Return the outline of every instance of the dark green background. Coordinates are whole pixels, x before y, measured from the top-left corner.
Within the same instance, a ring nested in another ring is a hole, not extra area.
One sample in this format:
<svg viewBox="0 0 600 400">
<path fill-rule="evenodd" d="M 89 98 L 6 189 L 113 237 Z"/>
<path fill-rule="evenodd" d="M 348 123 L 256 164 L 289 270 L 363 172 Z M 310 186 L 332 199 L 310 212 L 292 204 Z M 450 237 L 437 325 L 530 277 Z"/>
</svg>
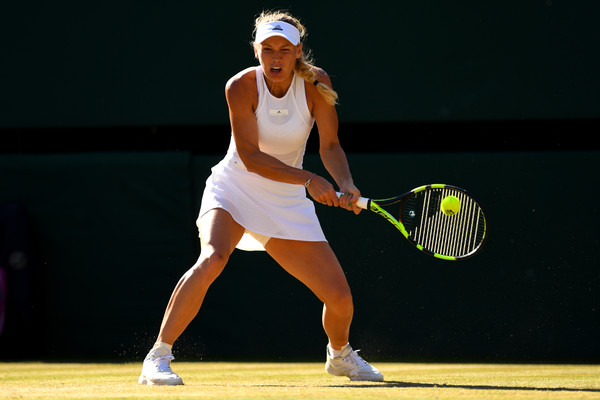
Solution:
<svg viewBox="0 0 600 400">
<path fill-rule="evenodd" d="M 600 92 L 597 17 L 600 6 L 593 2 L 556 0 L 491 2 L 465 1 L 277 3 L 273 2 L 39 1 L 5 3 L 1 7 L 0 118 L 0 205 L 17 202 L 29 213 L 36 244 L 41 301 L 32 304 L 39 318 L 34 328 L 23 329 L 10 314 L 0 344 L 0 358 L 141 360 L 154 340 L 168 299 L 177 280 L 196 259 L 199 249 L 195 222 L 205 178 L 226 149 L 230 136 L 223 86 L 230 76 L 255 62 L 250 44 L 253 18 L 263 8 L 287 7 L 305 21 L 317 63 L 329 72 L 340 95 L 340 136 L 350 160 L 355 180 L 365 195 L 375 197 L 397 194 L 423 184 L 440 182 L 465 187 L 477 195 L 489 214 L 489 239 L 482 253 L 464 262 L 450 263 L 430 258 L 415 250 L 383 220 L 366 212 L 357 217 L 341 210 L 317 207 L 323 226 L 348 275 L 357 307 L 351 342 L 371 360 L 442 361 L 596 362 L 600 356 L 598 226 L 598 145 L 592 136 L 600 129 Z M 321 329 L 321 305 L 308 290 L 280 269 L 264 253 L 235 252 L 227 269 L 211 288 L 203 309 L 175 347 L 178 359 L 322 360 L 326 338 Z M 324 175 L 316 154 L 316 135 L 312 134 L 305 166 Z"/>
<path fill-rule="evenodd" d="M 600 354 L 598 246 L 598 185 L 580 172 L 597 170 L 599 152 L 526 153 L 402 154 L 353 154 L 349 157 L 357 181 L 364 193 L 377 197 L 404 191 L 424 183 L 451 182 L 476 192 L 489 217 L 489 238 L 481 254 L 462 262 L 446 262 L 429 257 L 416 250 L 383 219 L 367 211 L 356 216 L 343 210 L 318 206 L 318 212 L 327 235 L 347 273 L 357 303 L 351 341 L 371 359 L 391 360 L 595 362 Z M 128 153 L 53 155 L 7 155 L 0 157 L 0 203 L 19 201 L 29 211 L 38 243 L 43 276 L 43 327 L 35 332 L 24 332 L 9 342 L 1 341 L 1 354 L 8 358 L 26 354 L 35 347 L 35 358 L 63 358 L 140 359 L 155 338 L 166 303 L 176 282 L 198 255 L 195 221 L 204 181 L 218 157 L 179 153 Z M 321 328 L 321 304 L 309 291 L 262 253 L 235 252 L 224 273 L 210 289 L 203 309 L 178 343 L 177 356 L 195 359 L 320 360 L 327 340 Z M 316 154 L 307 156 L 306 167 L 325 174 Z M 385 184 L 390 173 L 396 174 L 393 185 Z"/>
<path fill-rule="evenodd" d="M 100 1 L 94 2 L 37 0 L 2 5 L 3 28 L 0 127 L 131 126 L 228 124 L 223 92 L 228 77 L 255 62 L 250 45 L 254 17 L 262 8 L 287 7 L 303 19 L 309 29 L 308 47 L 313 50 L 318 64 L 330 73 L 341 97 L 339 109 L 341 122 L 484 120 L 567 118 L 598 118 L 600 92 L 597 18 L 600 6 L 592 1 L 543 0 L 494 2 L 464 1 L 322 2 L 317 5 L 309 2 L 185 1 Z"/>
</svg>

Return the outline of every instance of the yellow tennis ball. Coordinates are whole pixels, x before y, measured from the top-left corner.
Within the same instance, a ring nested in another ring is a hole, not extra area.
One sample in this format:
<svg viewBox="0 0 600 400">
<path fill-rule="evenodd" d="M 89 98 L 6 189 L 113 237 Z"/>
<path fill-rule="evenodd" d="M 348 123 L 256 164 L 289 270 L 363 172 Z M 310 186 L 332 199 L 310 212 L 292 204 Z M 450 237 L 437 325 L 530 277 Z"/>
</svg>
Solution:
<svg viewBox="0 0 600 400">
<path fill-rule="evenodd" d="M 460 210 L 461 205 L 460 201 L 457 197 L 453 196 L 447 196 L 442 200 L 441 205 L 441 209 L 444 214 L 449 215 L 453 215 L 457 214 Z"/>
</svg>

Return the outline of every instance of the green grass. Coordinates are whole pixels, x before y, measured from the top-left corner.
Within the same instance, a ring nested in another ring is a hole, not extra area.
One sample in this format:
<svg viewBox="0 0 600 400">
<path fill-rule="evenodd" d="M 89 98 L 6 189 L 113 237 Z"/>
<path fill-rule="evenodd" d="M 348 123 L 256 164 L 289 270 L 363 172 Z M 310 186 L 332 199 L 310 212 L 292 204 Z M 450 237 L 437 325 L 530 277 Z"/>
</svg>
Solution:
<svg viewBox="0 0 600 400">
<path fill-rule="evenodd" d="M 136 382 L 142 364 L 65 364 L 37 363 L 0 363 L 0 399 L 236 399 L 466 399 L 600 399 L 600 365 L 518 365 L 377 363 L 377 367 L 384 373 L 386 381 L 381 383 L 351 382 L 346 378 L 334 377 L 323 372 L 323 363 L 250 363 L 174 362 L 173 367 L 184 379 L 185 385 L 176 387 L 141 386 Z"/>
</svg>

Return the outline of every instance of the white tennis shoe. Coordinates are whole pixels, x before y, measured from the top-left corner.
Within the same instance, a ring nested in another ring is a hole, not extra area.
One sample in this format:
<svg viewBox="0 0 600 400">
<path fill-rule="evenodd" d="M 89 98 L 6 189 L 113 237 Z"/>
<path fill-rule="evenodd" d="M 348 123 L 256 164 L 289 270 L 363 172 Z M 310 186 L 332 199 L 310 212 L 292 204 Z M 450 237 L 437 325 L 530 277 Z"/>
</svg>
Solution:
<svg viewBox="0 0 600 400">
<path fill-rule="evenodd" d="M 383 374 L 377 369 L 360 357 L 357 353 L 359 350 L 354 351 L 348 343 L 339 356 L 334 358 L 331 353 L 329 346 L 327 346 L 327 359 L 325 369 L 327 373 L 337 376 L 346 376 L 352 381 L 383 381 L 384 379 Z"/>
<path fill-rule="evenodd" d="M 172 371 L 170 364 L 174 357 L 169 349 L 162 347 L 156 347 L 149 352 L 144 361 L 141 374 L 138 381 L 139 384 L 150 385 L 183 385 L 183 381 L 177 374 Z"/>
</svg>

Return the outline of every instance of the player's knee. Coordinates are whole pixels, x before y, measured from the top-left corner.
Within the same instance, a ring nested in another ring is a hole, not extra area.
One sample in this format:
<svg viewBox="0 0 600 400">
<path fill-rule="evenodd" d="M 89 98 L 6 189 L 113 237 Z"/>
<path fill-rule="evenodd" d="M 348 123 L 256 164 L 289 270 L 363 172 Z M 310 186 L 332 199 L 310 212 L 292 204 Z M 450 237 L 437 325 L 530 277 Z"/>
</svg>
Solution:
<svg viewBox="0 0 600 400">
<path fill-rule="evenodd" d="M 326 304 L 329 309 L 335 310 L 336 314 L 341 315 L 352 315 L 354 309 L 352 296 L 349 290 L 344 290 L 333 293 L 328 300 L 327 304 Z"/>
<path fill-rule="evenodd" d="M 194 272 L 199 274 L 209 282 L 213 282 L 221 273 L 225 267 L 230 256 L 214 248 L 210 247 L 202 250 L 202 252 L 197 262 L 193 268 Z"/>
</svg>

